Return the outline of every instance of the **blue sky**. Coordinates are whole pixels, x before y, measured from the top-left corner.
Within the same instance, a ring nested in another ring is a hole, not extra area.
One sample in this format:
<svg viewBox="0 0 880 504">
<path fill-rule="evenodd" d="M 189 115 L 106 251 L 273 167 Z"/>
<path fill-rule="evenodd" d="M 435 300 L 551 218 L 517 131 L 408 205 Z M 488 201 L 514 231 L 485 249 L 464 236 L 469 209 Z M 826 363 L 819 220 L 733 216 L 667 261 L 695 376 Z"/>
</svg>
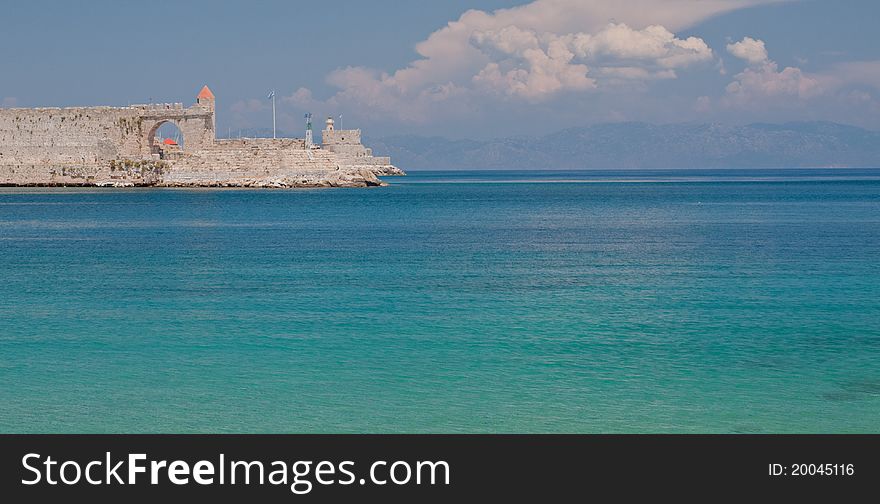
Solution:
<svg viewBox="0 0 880 504">
<path fill-rule="evenodd" d="M 572 126 L 613 121 L 748 123 L 758 121 L 831 120 L 880 130 L 880 34 L 875 27 L 880 5 L 873 0 L 537 0 L 533 2 L 492 0 L 400 1 L 338 1 L 326 8 L 315 2 L 283 1 L 224 2 L 120 1 L 62 2 L 38 0 L 5 4 L 0 26 L 0 98 L 3 106 L 122 105 L 152 101 L 192 101 L 202 84 L 208 83 L 218 97 L 218 130 L 271 126 L 271 110 L 265 97 L 268 89 L 277 88 L 280 128 L 299 134 L 304 111 L 319 116 L 345 114 L 345 125 L 362 127 L 372 136 L 407 133 L 461 138 L 544 133 Z"/>
</svg>

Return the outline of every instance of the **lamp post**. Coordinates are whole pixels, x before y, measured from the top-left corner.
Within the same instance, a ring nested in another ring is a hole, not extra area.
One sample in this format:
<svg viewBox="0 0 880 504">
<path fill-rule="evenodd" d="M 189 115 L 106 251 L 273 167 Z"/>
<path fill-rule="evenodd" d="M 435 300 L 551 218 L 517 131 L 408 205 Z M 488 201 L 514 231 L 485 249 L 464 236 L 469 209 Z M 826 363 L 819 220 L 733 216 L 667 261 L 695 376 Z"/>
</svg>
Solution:
<svg viewBox="0 0 880 504">
<path fill-rule="evenodd" d="M 275 90 L 273 89 L 269 94 L 267 98 L 272 99 L 273 125 L 273 139 L 277 139 L 276 132 L 276 118 L 275 95 Z"/>
</svg>

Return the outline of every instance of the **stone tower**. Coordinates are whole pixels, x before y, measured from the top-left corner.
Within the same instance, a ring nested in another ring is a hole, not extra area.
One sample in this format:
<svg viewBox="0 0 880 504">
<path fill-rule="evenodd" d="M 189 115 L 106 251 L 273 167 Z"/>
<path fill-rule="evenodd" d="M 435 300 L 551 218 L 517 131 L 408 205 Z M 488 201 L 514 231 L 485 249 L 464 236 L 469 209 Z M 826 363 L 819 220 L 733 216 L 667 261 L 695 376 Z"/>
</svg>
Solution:
<svg viewBox="0 0 880 504">
<path fill-rule="evenodd" d="M 208 108 L 213 109 L 215 108 L 215 96 L 206 84 L 201 90 L 197 96 L 197 105 Z"/>
<path fill-rule="evenodd" d="M 197 96 L 196 106 L 209 110 L 211 114 L 210 123 L 210 139 L 209 144 L 212 144 L 216 136 L 215 96 L 208 86 L 205 84 Z M 205 125 L 207 128 L 208 124 Z"/>
</svg>

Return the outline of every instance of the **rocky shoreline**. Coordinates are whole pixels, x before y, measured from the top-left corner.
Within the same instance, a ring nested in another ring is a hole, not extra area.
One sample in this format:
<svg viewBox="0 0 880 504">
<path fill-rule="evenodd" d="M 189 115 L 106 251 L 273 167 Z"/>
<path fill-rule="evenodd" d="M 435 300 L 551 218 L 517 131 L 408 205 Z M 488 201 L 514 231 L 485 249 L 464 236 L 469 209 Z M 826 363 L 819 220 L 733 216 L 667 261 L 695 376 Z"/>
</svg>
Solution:
<svg viewBox="0 0 880 504">
<path fill-rule="evenodd" d="M 293 177 L 247 178 L 208 182 L 162 182 L 154 185 L 158 187 L 213 187 L 266 188 L 350 188 L 381 187 L 389 185 L 377 176 L 376 170 L 358 169 L 354 170 L 339 170 L 324 176 L 313 176 L 305 175 Z M 405 172 L 393 166 L 394 171 L 378 173 L 384 176 L 404 176 Z"/>
<path fill-rule="evenodd" d="M 343 170 L 320 176 L 277 177 L 229 179 L 221 181 L 176 181 L 134 182 L 127 180 L 72 181 L 18 184 L 0 183 L 0 187 L 84 187 L 117 188 L 151 187 L 164 188 L 259 188 L 282 189 L 313 188 L 351 188 L 384 187 L 390 185 L 378 176 L 406 176 L 405 172 L 395 167 L 388 170 L 376 170 L 360 169 L 351 171 Z"/>
</svg>

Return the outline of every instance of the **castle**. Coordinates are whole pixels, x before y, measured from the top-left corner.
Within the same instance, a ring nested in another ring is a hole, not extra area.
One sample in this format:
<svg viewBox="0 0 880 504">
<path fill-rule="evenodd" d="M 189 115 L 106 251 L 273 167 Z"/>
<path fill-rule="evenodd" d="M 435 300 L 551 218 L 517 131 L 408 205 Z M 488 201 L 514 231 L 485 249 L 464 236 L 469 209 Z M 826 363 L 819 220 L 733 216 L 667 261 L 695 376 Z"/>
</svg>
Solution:
<svg viewBox="0 0 880 504">
<path fill-rule="evenodd" d="M 185 109 L 182 103 L 139 105 L 115 107 L 0 109 L 0 186 L 96 186 L 235 187 L 358 187 L 382 185 L 378 175 L 404 175 L 402 171 L 391 164 L 390 158 L 373 156 L 372 150 L 361 145 L 360 130 L 337 130 L 332 119 L 327 120 L 320 147 L 304 139 L 274 138 L 216 139 L 214 95 L 206 85 L 198 95 L 194 105 Z M 158 138 L 157 132 L 166 123 L 173 123 L 179 131 L 180 140 Z"/>
</svg>

